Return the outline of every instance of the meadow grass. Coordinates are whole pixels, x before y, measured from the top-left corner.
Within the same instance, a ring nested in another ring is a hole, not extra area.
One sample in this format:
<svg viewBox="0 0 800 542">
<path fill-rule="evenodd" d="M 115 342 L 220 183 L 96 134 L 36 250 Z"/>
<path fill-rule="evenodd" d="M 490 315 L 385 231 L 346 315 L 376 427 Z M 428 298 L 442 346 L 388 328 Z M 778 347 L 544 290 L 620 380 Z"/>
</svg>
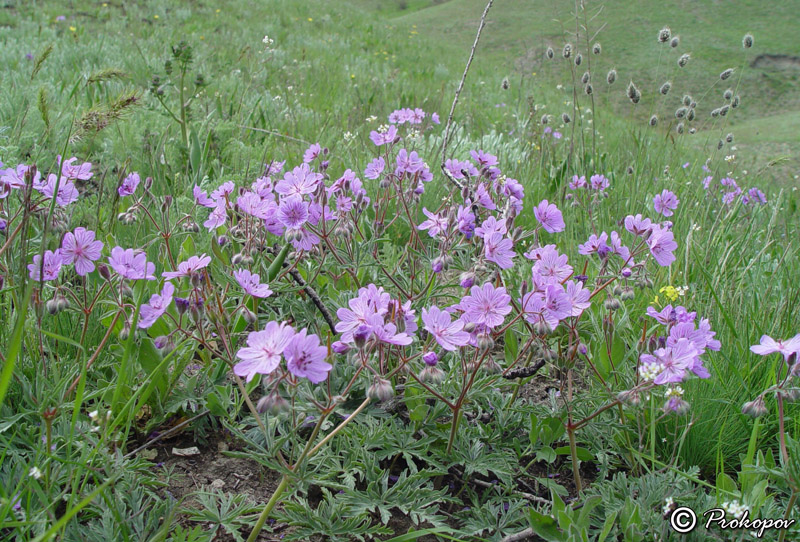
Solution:
<svg viewBox="0 0 800 542">
<path fill-rule="evenodd" d="M 572 255 L 593 231 L 621 230 L 619 220 L 629 213 L 652 213 L 652 198 L 667 187 L 681 200 L 673 220 L 678 260 L 653 274 L 653 282 L 617 313 L 616 322 L 628 353 L 646 307 L 667 304 L 663 286 L 687 286 L 686 293 L 672 302 L 696 309 L 711 320 L 723 349 L 705 356 L 713 378 L 686 383 L 693 422 L 676 459 L 681 468 L 699 467 L 699 477 L 714 483 L 720 473 L 738 473 L 752 433 L 753 421 L 741 413 L 741 406 L 774 382 L 777 362 L 749 352 L 762 334 L 788 338 L 797 332 L 797 306 L 800 298 L 795 179 L 786 178 L 798 140 L 792 124 L 797 116 L 796 80 L 773 70 L 770 77 L 748 65 L 759 52 L 800 55 L 800 45 L 791 38 L 797 17 L 790 4 L 780 4 L 764 18 L 755 2 L 743 2 L 736 10 L 678 2 L 659 3 L 658 13 L 670 13 L 670 21 L 644 6 L 634 14 L 626 4 L 588 6 L 604 52 L 591 58 L 596 102 L 577 90 L 559 50 L 577 21 L 562 3 L 499 2 L 492 13 L 456 113 L 450 156 L 465 160 L 472 148 L 497 153 L 506 175 L 523 183 L 528 201 L 559 201 L 567 227 L 557 240 Z M 123 228 L 116 218 L 125 208 L 115 191 L 125 171 L 154 177 L 153 195 L 174 195 L 179 208 L 187 208 L 193 183 L 210 189 L 227 180 L 250 183 L 272 159 L 297 165 L 311 142 L 330 148 L 332 171 L 362 170 L 374 156 L 368 137 L 396 107 L 418 107 L 446 118 L 484 2 L 476 0 L 377 3 L 372 0 L 177 3 L 155 0 L 137 3 L 91 2 L 19 4 L 0 13 L 0 63 L 5 66 L 0 101 L 0 158 L 5 164 L 36 163 L 43 170 L 53 166 L 57 153 L 98 163 L 95 180 L 68 218 L 72 224 L 91 226 L 108 245 L 137 246 L 149 238 L 144 227 Z M 18 465 L 44 464 L 49 453 L 40 446 L 42 413 L 57 407 L 54 427 L 66 450 L 65 462 L 50 461 L 61 489 L 34 487 L 32 499 L 58 498 L 28 525 L 28 533 L 44 536 L 67 511 L 78 513 L 85 487 L 97 488 L 106 505 L 94 515 L 91 536 L 114 538 L 114 528 L 147 502 L 166 518 L 178 513 L 173 504 L 142 495 L 112 496 L 91 467 L 104 445 L 119 450 L 101 459 L 105 470 L 117 473 L 113 483 L 158 487 L 142 459 L 123 460 L 128 439 L 86 447 L 75 443 L 90 426 L 78 419 L 84 404 L 110 403 L 123 436 L 138 436 L 139 393 L 151 393 L 151 376 L 130 365 L 134 340 L 121 341 L 83 375 L 76 402 L 58 401 L 110 324 L 111 311 L 88 323 L 79 347 L 81 319 L 62 314 L 42 325 L 33 313 L 26 319 L 21 342 L 13 338 L 21 295 L 19 273 L 9 272 L 2 294 L 0 342 L 4 357 L 22 345 L 2 408 L 3 475 L 8 483 L 0 512 L 10 518 L 13 499 L 30 482 Z M 587 225 L 563 199 L 571 176 L 603 173 L 611 180 L 611 194 Z M 153 91 L 168 79 L 163 62 L 181 40 L 192 46 L 194 58 L 184 81 L 184 101 L 191 100 L 185 129 L 180 126 L 180 89 L 167 85 L 160 102 Z M 756 185 L 768 194 L 765 206 L 724 205 L 701 185 L 705 176 L 734 176 L 745 189 Z M 431 209 L 451 189 L 437 168 L 443 135 L 440 127 L 413 139 L 413 148 L 429 162 L 436 179 L 421 201 Z M 710 88 L 697 135 L 675 134 L 674 105 L 686 91 L 700 98 Z M 718 73 L 732 66 L 744 104 L 721 122 L 705 118 L 728 83 L 718 82 Z M 146 424 L 151 431 L 180 411 L 175 405 L 206 405 L 204 396 L 188 387 L 163 401 L 170 406 Z M 200 439 L 230 426 L 244 400 L 240 396 L 195 430 Z M 582 397 L 588 411 L 611 398 L 587 370 Z M 759 447 L 777 450 L 777 417 L 762 422 Z M 156 520 L 139 515 L 124 537 L 143 532 L 167 536 Z M 235 396 L 235 386 L 218 370 L 203 393 Z M 683 39 L 676 52 L 656 43 L 656 33 L 666 23 Z M 645 101 L 635 109 L 623 97 L 629 79 L 643 89 Z M 343 307 L 347 299 L 327 277 L 314 284 Z M 179 246 L 188 256 L 195 247 L 211 247 L 211 237 L 204 234 Z M 24 269 L 26 255 L 7 252 L 4 262 L 10 270 Z M 604 333 L 603 312 L 598 308 L 587 323 L 597 337 Z M 653 95 L 663 78 L 676 83 L 668 101 Z M 541 115 L 551 114 L 550 126 L 564 135 L 560 141 L 543 134 Z M 737 151 L 715 145 L 729 130 L 736 134 Z M 797 435 L 796 406 L 787 410 L 787 433 Z M 692 53 L 691 65 L 680 71 L 673 60 L 685 50 Z M 741 37 L 747 30 L 755 33 L 756 47 L 742 52 Z M 296 301 L 296 314 L 318 319 L 313 308 Z M 79 534 L 77 522 L 55 528 L 68 538 Z M 516 224 L 535 227 L 533 214 L 527 207 Z M 604 75 L 613 66 L 620 72 L 616 84 L 608 88 Z M 649 129 L 646 120 L 656 110 L 662 119 L 658 127 Z M 98 114 L 109 119 L 100 131 L 90 121 Z M 604 343 L 589 344 L 592 357 L 599 357 Z M 556 50 L 555 62 L 542 57 L 549 44 Z M 358 446 L 360 432 L 341 431 Z M 31 237 L 31 253 L 45 248 Z M 119 106 L 119 98 L 132 96 L 131 105 Z M 671 435 L 669 429 L 659 428 L 658 439 Z M 518 287 L 524 276 L 509 277 Z M 397 230 L 398 244 L 408 232 Z M 573 117 L 565 126 L 561 113 Z"/>
</svg>

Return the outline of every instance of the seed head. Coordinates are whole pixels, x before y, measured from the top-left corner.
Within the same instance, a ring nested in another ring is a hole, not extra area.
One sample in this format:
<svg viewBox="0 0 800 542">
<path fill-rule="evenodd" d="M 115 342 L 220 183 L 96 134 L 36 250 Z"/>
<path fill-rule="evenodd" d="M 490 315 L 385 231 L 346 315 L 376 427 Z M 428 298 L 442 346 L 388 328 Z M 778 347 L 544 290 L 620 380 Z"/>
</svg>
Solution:
<svg viewBox="0 0 800 542">
<path fill-rule="evenodd" d="M 721 139 L 720 139 L 717 146 L 719 151 L 720 150 L 724 147 L 724 141 Z"/>
<path fill-rule="evenodd" d="M 627 95 L 633 104 L 638 104 L 641 98 L 641 93 L 637 88 L 631 80 L 627 89 Z"/>
<path fill-rule="evenodd" d="M 679 58 L 677 62 L 678 66 L 682 68 L 686 66 L 690 58 L 690 54 L 684 54 L 679 57 Z"/>
<path fill-rule="evenodd" d="M 732 99 L 733 95 L 733 93 L 732 89 L 728 88 L 730 89 L 726 89 L 723 94 L 723 99 L 728 100 L 728 101 Z"/>
<path fill-rule="evenodd" d="M 679 36 L 674 36 L 670 42 L 671 49 L 672 48 L 677 48 L 680 42 L 680 40 Z"/>
<path fill-rule="evenodd" d="M 669 27 L 663 27 L 659 32 L 658 37 L 658 41 L 661 43 L 665 43 L 669 41 L 671 36 L 671 31 Z"/>
<path fill-rule="evenodd" d="M 580 53 L 576 55 L 574 61 L 576 66 L 580 66 L 582 62 L 582 56 Z"/>
<path fill-rule="evenodd" d="M 681 119 L 685 117 L 689 109 L 685 107 L 681 107 L 676 110 L 675 115 L 677 119 Z"/>
<path fill-rule="evenodd" d="M 602 50 L 601 48 L 601 44 L 599 42 L 594 44 L 592 50 L 593 54 L 598 55 L 600 55 Z"/>
<path fill-rule="evenodd" d="M 547 125 L 549 121 L 549 116 L 546 114 L 544 114 L 541 118 L 541 124 L 543 125 Z M 464 199 L 466 199 L 465 197 Z"/>
<path fill-rule="evenodd" d="M 571 57 L 572 51 L 572 46 L 570 43 L 566 43 L 562 51 L 562 56 L 567 59 Z"/>
<path fill-rule="evenodd" d="M 696 128 L 693 127 L 689 129 L 689 134 L 695 134 L 696 132 Z"/>
<path fill-rule="evenodd" d="M 649 124 L 651 127 L 655 127 L 657 124 L 658 123 L 658 119 L 657 115 L 653 115 L 650 117 Z"/>
<path fill-rule="evenodd" d="M 668 81 L 661 86 L 659 90 L 662 95 L 667 95 L 671 89 L 671 83 L 672 82 Z"/>
<path fill-rule="evenodd" d="M 581 81 L 583 84 L 587 84 L 589 82 L 590 78 L 590 74 L 587 70 L 582 76 Z"/>
<path fill-rule="evenodd" d="M 720 110 L 721 109 L 717 108 L 711 111 L 711 117 L 715 118 L 719 116 L 720 112 Z"/>
<path fill-rule="evenodd" d="M 615 82 L 617 77 L 617 73 L 615 69 L 612 69 L 608 72 L 607 77 L 607 82 L 609 85 L 614 83 Z"/>
<path fill-rule="evenodd" d="M 565 124 L 567 124 L 571 122 L 571 117 L 566 113 L 562 113 L 562 122 Z"/>
<path fill-rule="evenodd" d="M 682 134 L 684 131 L 684 124 L 685 123 L 681 122 L 676 126 L 676 130 L 678 134 Z"/>
<path fill-rule="evenodd" d="M 553 59 L 554 57 L 554 51 L 552 47 L 548 47 L 546 51 L 546 57 L 549 59 Z"/>
<path fill-rule="evenodd" d="M 502 80 L 501 87 L 504 90 L 508 90 L 510 86 L 510 84 L 507 76 Z"/>
<path fill-rule="evenodd" d="M 732 143 L 734 139 L 734 137 L 732 133 L 728 133 L 725 138 L 725 141 L 728 143 Z"/>
<path fill-rule="evenodd" d="M 593 88 L 591 84 L 590 83 L 585 85 L 584 90 L 587 95 L 591 95 L 593 92 Z"/>
<path fill-rule="evenodd" d="M 731 103 L 731 107 L 733 108 L 737 108 L 740 104 L 740 98 L 737 94 L 736 96 L 734 96 L 732 101 Z"/>
<path fill-rule="evenodd" d="M 729 68 L 721 72 L 719 76 L 721 80 L 727 80 L 734 73 L 734 69 L 733 68 Z"/>
<path fill-rule="evenodd" d="M 743 37 L 742 43 L 743 47 L 747 49 L 752 47 L 753 45 L 754 39 L 752 35 L 748 33 Z"/>
<path fill-rule="evenodd" d="M 687 120 L 691 121 L 695 119 L 695 109 L 690 108 L 686 116 Z"/>
<path fill-rule="evenodd" d="M 726 116 L 730 108 L 730 106 L 729 105 L 725 105 L 719 109 L 719 112 L 720 116 Z"/>
<path fill-rule="evenodd" d="M 682 99 L 682 102 L 684 106 L 689 106 L 692 101 L 692 97 L 691 96 L 687 94 L 688 95 L 684 95 Z"/>
</svg>

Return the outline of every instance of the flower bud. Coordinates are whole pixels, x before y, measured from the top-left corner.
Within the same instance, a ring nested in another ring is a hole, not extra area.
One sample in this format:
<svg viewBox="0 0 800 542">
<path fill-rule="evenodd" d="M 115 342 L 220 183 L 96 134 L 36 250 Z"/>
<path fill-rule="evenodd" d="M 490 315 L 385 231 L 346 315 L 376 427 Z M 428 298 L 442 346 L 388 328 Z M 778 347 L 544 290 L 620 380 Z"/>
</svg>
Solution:
<svg viewBox="0 0 800 542">
<path fill-rule="evenodd" d="M 483 363 L 482 368 L 486 373 L 491 374 L 495 374 L 499 373 L 503 370 L 498 363 L 494 359 L 490 358 Z"/>
<path fill-rule="evenodd" d="M 367 397 L 381 402 L 390 399 L 394 396 L 394 390 L 390 381 L 382 378 L 376 378 L 374 382 L 370 386 L 367 391 Z"/>
<path fill-rule="evenodd" d="M 151 177 L 146 177 L 144 184 L 144 187 L 145 191 L 150 191 L 152 187 L 153 182 L 153 178 Z M 167 197 L 170 199 L 170 204 L 172 197 L 170 196 L 165 196 L 165 202 Z"/>
<path fill-rule="evenodd" d="M 288 411 L 289 407 L 288 402 L 279 395 L 275 393 L 270 393 L 259 400 L 256 406 L 257 411 L 262 414 L 269 412 L 277 414 L 283 411 Z"/>
<path fill-rule="evenodd" d="M 543 336 L 547 335 L 551 333 L 552 329 L 548 323 L 543 320 L 536 322 L 533 327 L 535 334 L 539 336 Z"/>
<path fill-rule="evenodd" d="M 641 396 L 637 390 L 627 390 L 620 392 L 617 396 L 618 400 L 623 403 L 633 406 L 639 406 L 641 403 Z"/>
<path fill-rule="evenodd" d="M 436 384 L 441 382 L 445 379 L 445 375 L 444 371 L 437 367 L 433 366 L 426 366 L 420 373 L 420 379 L 424 381 L 429 382 Z"/>
<path fill-rule="evenodd" d="M 460 274 L 460 286 L 463 288 L 468 289 L 473 286 L 476 278 L 475 273 L 471 271 L 467 271 Z"/>
<path fill-rule="evenodd" d="M 494 345 L 494 341 L 491 336 L 487 333 L 480 333 L 477 338 L 477 346 L 480 351 L 487 351 L 491 349 Z"/>
<path fill-rule="evenodd" d="M 331 345 L 331 349 L 334 353 L 341 354 L 346 354 L 351 348 L 349 345 L 340 341 L 336 341 Z"/>
<path fill-rule="evenodd" d="M 423 354 L 422 358 L 426 365 L 433 366 L 437 365 L 439 358 L 437 352 L 429 351 Z"/>
<path fill-rule="evenodd" d="M 54 315 L 58 313 L 59 312 L 58 303 L 55 298 L 48 300 L 45 305 L 47 311 L 50 315 Z"/>
<path fill-rule="evenodd" d="M 121 330 L 120 329 L 119 335 L 119 339 L 122 341 L 126 341 L 130 335 L 131 329 L 130 325 L 126 322 Z"/>
<path fill-rule="evenodd" d="M 763 396 L 758 396 L 755 400 L 748 402 L 744 403 L 742 409 L 742 413 L 751 417 L 756 418 L 760 417 L 764 415 L 768 412 L 764 402 Z"/>
<path fill-rule="evenodd" d="M 360 350 L 363 350 L 368 340 L 372 334 L 371 328 L 366 325 L 361 325 L 355 330 L 353 334 L 353 338 L 357 348 Z"/>
<path fill-rule="evenodd" d="M 249 324 L 255 324 L 257 321 L 257 315 L 247 307 L 242 307 L 241 311 L 243 319 Z"/>
<path fill-rule="evenodd" d="M 476 328 L 476 324 L 473 322 L 469 322 L 464 325 L 464 326 L 463 330 L 468 333 L 470 333 L 470 334 L 474 332 Z"/>
<path fill-rule="evenodd" d="M 70 304 L 68 300 L 65 296 L 61 295 L 59 295 L 59 296 L 55 298 L 59 312 L 65 310 L 69 308 Z"/>
</svg>

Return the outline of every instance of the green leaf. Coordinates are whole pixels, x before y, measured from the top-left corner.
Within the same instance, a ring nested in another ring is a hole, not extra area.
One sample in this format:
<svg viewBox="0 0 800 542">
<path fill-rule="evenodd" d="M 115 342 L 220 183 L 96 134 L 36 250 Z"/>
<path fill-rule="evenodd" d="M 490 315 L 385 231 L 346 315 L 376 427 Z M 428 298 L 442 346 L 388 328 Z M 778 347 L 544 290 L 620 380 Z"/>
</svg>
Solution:
<svg viewBox="0 0 800 542">
<path fill-rule="evenodd" d="M 554 462 L 557 456 L 555 450 L 549 446 L 545 446 L 536 452 L 536 461 L 544 461 L 549 464 Z"/>
<path fill-rule="evenodd" d="M 422 422 L 425 418 L 427 414 L 429 409 L 428 405 L 423 402 L 423 403 L 417 405 L 416 407 L 409 411 L 409 417 L 411 421 L 418 422 Z"/>
<path fill-rule="evenodd" d="M 11 338 L 7 348 L 6 357 L 0 376 L 0 406 L 2 406 L 5 395 L 10 384 L 17 358 L 22 349 L 24 326 L 26 320 L 27 310 L 31 296 L 34 283 L 33 281 L 29 281 L 17 312 L 17 318 Z"/>
<path fill-rule="evenodd" d="M 717 475 L 716 482 L 716 488 L 721 492 L 728 494 L 734 494 L 738 492 L 738 488 L 736 482 L 727 474 L 722 472 Z"/>
<path fill-rule="evenodd" d="M 199 174 L 202 160 L 201 159 L 202 148 L 200 144 L 198 136 L 195 130 L 193 128 L 190 138 L 191 139 L 190 164 L 193 172 L 197 178 Z"/>
<path fill-rule="evenodd" d="M 153 380 L 161 398 L 165 396 L 168 386 L 168 379 L 166 374 L 165 367 L 161 367 L 162 358 L 152 340 L 148 338 L 142 338 L 139 346 L 138 357 L 139 362 L 143 369 Z"/>
<path fill-rule="evenodd" d="M 576 455 L 580 461 L 593 461 L 594 457 L 592 453 L 587 449 L 580 447 L 576 447 Z M 555 453 L 559 455 L 571 455 L 571 452 L 569 446 L 562 446 L 555 449 Z"/>
<path fill-rule="evenodd" d="M 597 536 L 596 542 L 604 542 L 614 525 L 618 512 L 616 509 L 607 516 L 602 528 L 601 532 Z"/>
<path fill-rule="evenodd" d="M 515 361 L 517 357 L 519 348 L 517 337 L 512 328 L 510 328 L 505 332 L 504 339 L 504 343 L 505 361 L 509 365 Z"/>
<path fill-rule="evenodd" d="M 529 511 L 529 517 L 531 528 L 534 533 L 548 542 L 566 542 L 567 536 L 558 529 L 556 522 L 552 517 L 542 514 L 531 508 Z"/>
<path fill-rule="evenodd" d="M 287 243 L 281 250 L 277 255 L 269 267 L 267 271 L 267 283 L 274 281 L 278 276 L 287 255 L 292 244 Z"/>
</svg>

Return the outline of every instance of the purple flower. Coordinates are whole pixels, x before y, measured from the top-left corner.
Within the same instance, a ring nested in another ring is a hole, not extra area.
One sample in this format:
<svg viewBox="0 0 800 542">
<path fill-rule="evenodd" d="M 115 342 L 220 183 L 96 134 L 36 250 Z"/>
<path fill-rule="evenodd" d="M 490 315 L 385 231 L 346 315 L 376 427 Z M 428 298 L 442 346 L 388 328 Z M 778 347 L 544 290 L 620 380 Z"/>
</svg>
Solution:
<svg viewBox="0 0 800 542">
<path fill-rule="evenodd" d="M 644 236 L 649 232 L 652 226 L 651 220 L 647 218 L 642 218 L 641 214 L 634 215 L 629 215 L 626 217 L 624 222 L 626 230 L 638 236 Z"/>
<path fill-rule="evenodd" d="M 217 200 L 213 211 L 209 215 L 208 219 L 202 224 L 210 231 L 212 231 L 226 223 L 227 217 L 226 202 L 224 198 Z"/>
<path fill-rule="evenodd" d="M 440 118 L 438 114 L 438 113 L 435 112 L 431 114 L 431 121 L 435 124 L 440 124 Z"/>
<path fill-rule="evenodd" d="M 754 200 L 763 205 L 767 203 L 766 197 L 764 193 L 759 189 L 757 187 L 753 187 L 748 190 L 748 194 L 750 199 Z"/>
<path fill-rule="evenodd" d="M 377 146 L 381 146 L 392 143 L 397 137 L 398 132 L 396 126 L 390 125 L 387 130 L 383 132 L 373 131 L 370 132 L 370 140 Z"/>
<path fill-rule="evenodd" d="M 662 214 L 666 217 L 673 216 L 673 210 L 677 208 L 679 201 L 674 193 L 668 190 L 664 189 L 661 193 L 655 196 L 653 200 L 655 211 Z"/>
<path fill-rule="evenodd" d="M 464 313 L 461 318 L 466 322 L 484 325 L 491 329 L 502 324 L 505 318 L 511 311 L 510 303 L 511 299 L 504 287 L 495 288 L 493 284 L 487 282 L 482 286 L 473 286 L 470 290 L 470 294 L 461 299 L 460 306 Z"/>
<path fill-rule="evenodd" d="M 750 347 L 751 351 L 759 355 L 765 356 L 774 353 L 781 353 L 786 361 L 793 354 L 800 354 L 800 334 L 799 334 L 787 340 L 776 340 L 767 335 L 762 335 L 759 345 L 754 345 Z"/>
<path fill-rule="evenodd" d="M 595 190 L 602 192 L 610 186 L 610 181 L 603 175 L 601 174 L 591 175 L 590 182 L 590 187 Z"/>
<path fill-rule="evenodd" d="M 246 192 L 246 193 L 238 197 L 236 203 L 239 210 L 243 213 L 250 216 L 264 220 L 268 218 L 270 214 L 271 208 L 270 204 L 275 205 L 274 202 L 262 199 L 259 195 L 253 192 Z"/>
<path fill-rule="evenodd" d="M 674 240 L 674 236 L 672 232 L 654 224 L 651 230 L 651 234 L 647 241 L 648 246 L 652 255 L 658 264 L 665 267 L 670 265 L 676 258 L 672 252 L 677 248 L 677 244 Z"/>
<path fill-rule="evenodd" d="M 443 349 L 450 351 L 455 351 L 459 347 L 468 344 L 469 340 L 469 334 L 463 331 L 465 323 L 460 319 L 453 322 L 449 313 L 442 311 L 435 305 L 428 308 L 422 308 L 422 319 L 425 329 L 430 333 Z"/>
<path fill-rule="evenodd" d="M 548 245 L 539 251 L 533 269 L 541 276 L 552 280 L 559 283 L 567 279 L 572 274 L 573 270 L 572 266 L 568 265 L 568 256 L 560 254 L 554 245 Z"/>
<path fill-rule="evenodd" d="M 385 168 L 385 161 L 382 157 L 378 157 L 373 160 L 368 165 L 365 170 L 364 174 L 366 178 L 374 180 L 380 177 L 383 172 Z"/>
<path fill-rule="evenodd" d="M 147 261 L 145 252 L 134 253 L 134 249 L 124 249 L 118 246 L 112 249 L 111 255 L 108 259 L 109 263 L 114 271 L 124 278 L 132 280 L 146 279 L 147 280 L 155 280 L 154 272 L 155 264 Z"/>
<path fill-rule="evenodd" d="M 583 283 L 571 281 L 566 282 L 566 293 L 571 303 L 571 316 L 580 316 L 584 310 L 590 306 L 590 290 L 583 288 Z"/>
<path fill-rule="evenodd" d="M 134 194 L 140 182 L 140 178 L 137 172 L 133 172 L 126 177 L 122 182 L 118 188 L 118 192 L 119 196 L 123 197 L 130 196 Z"/>
<path fill-rule="evenodd" d="M 582 189 L 587 187 L 587 182 L 585 176 L 578 177 L 577 175 L 574 175 L 572 179 L 569 183 L 570 190 L 575 190 Z"/>
<path fill-rule="evenodd" d="M 562 232 L 565 228 L 565 223 L 561 212 L 556 205 L 548 202 L 548 200 L 542 200 L 534 210 L 535 218 L 540 222 L 542 226 L 547 232 L 551 233 Z"/>
<path fill-rule="evenodd" d="M 215 203 L 213 199 L 209 198 L 206 191 L 202 190 L 198 185 L 195 185 L 193 189 L 193 195 L 195 199 L 196 204 L 205 207 L 214 207 Z"/>
<path fill-rule="evenodd" d="M 594 253 L 600 253 L 603 248 L 607 254 L 609 249 L 606 243 L 608 236 L 606 232 L 602 232 L 599 237 L 592 233 L 586 243 L 578 245 L 579 254 L 586 255 L 590 255 Z"/>
<path fill-rule="evenodd" d="M 423 353 L 422 358 L 425 364 L 432 367 L 438 364 L 439 358 L 438 353 L 431 351 Z M 467 336 L 468 338 L 468 333 Z"/>
<path fill-rule="evenodd" d="M 60 250 L 52 251 L 49 250 L 44 253 L 44 259 L 43 266 L 41 255 L 37 254 L 33 256 L 33 263 L 27 265 L 30 279 L 36 281 L 44 280 L 45 281 L 51 281 L 57 279 L 63 263 L 62 255 L 60 254 Z M 42 273 L 40 276 L 40 266 Z"/>
<path fill-rule="evenodd" d="M 514 266 L 512 260 L 516 255 L 513 249 L 513 242 L 500 233 L 494 233 L 490 236 L 484 238 L 485 246 L 485 256 L 488 261 L 492 261 L 502 269 L 508 269 Z"/>
<path fill-rule="evenodd" d="M 495 216 L 490 215 L 479 227 L 475 229 L 475 233 L 477 236 L 485 239 L 493 235 L 498 234 L 505 235 L 508 231 L 505 219 L 497 220 Z"/>
<path fill-rule="evenodd" d="M 268 285 L 260 283 L 260 278 L 259 274 L 253 274 L 248 270 L 244 269 L 240 269 L 233 272 L 235 278 L 246 294 L 259 298 L 265 298 L 270 296 L 273 292 L 270 290 Z"/>
<path fill-rule="evenodd" d="M 303 157 L 303 161 L 307 164 L 318 158 L 322 151 L 321 147 L 319 143 L 314 143 L 306 150 Z"/>
<path fill-rule="evenodd" d="M 98 260 L 101 256 L 101 251 L 104 245 L 101 241 L 95 239 L 95 232 L 78 226 L 73 232 L 66 233 L 62 242 L 61 251 L 61 255 L 63 259 L 63 263 L 68 265 L 74 264 L 77 275 L 83 276 L 95 270 L 94 261 Z"/>
<path fill-rule="evenodd" d="M 283 199 L 280 204 L 276 215 L 279 221 L 283 224 L 290 230 L 298 230 L 309 220 L 309 207 L 307 202 L 303 201 L 300 196 L 295 195 Z"/>
<path fill-rule="evenodd" d="M 647 354 L 642 355 L 640 359 L 644 363 L 648 364 L 653 363 L 660 363 L 664 368 L 653 381 L 656 385 L 662 385 L 668 383 L 675 383 L 683 381 L 687 372 L 694 365 L 694 359 L 697 354 L 695 346 L 688 339 L 679 339 L 673 347 L 662 348 L 655 351 L 652 356 Z"/>
<path fill-rule="evenodd" d="M 473 236 L 475 229 L 476 219 L 474 214 L 471 209 L 471 207 L 468 202 L 466 205 L 459 205 L 456 216 L 458 230 L 467 237 L 467 240 Z"/>
<path fill-rule="evenodd" d="M 58 180 L 55 174 L 49 174 L 46 182 L 33 187 L 48 198 L 52 199 L 55 195 L 57 204 L 63 208 L 78 200 L 79 192 L 73 183 L 63 176 Z M 56 184 L 58 181 L 58 191 L 56 194 Z"/>
<path fill-rule="evenodd" d="M 432 213 L 423 206 L 423 212 L 429 219 L 420 224 L 416 229 L 423 230 L 427 230 L 430 237 L 436 237 L 441 232 L 447 232 L 447 224 L 448 220 L 446 215 L 441 216 L 437 214 Z"/>
<path fill-rule="evenodd" d="M 480 183 L 475 192 L 475 196 L 477 204 L 489 210 L 496 210 L 496 205 L 493 201 L 484 183 Z"/>
<path fill-rule="evenodd" d="M 185 277 L 189 277 L 207 266 L 211 262 L 211 258 L 204 253 L 200 256 L 192 256 L 187 260 L 178 264 L 178 271 L 168 272 L 163 272 L 161 275 L 168 279 Z"/>
<path fill-rule="evenodd" d="M 497 156 L 489 154 L 482 150 L 471 150 L 470 153 L 471 157 L 482 167 L 480 168 L 486 168 L 498 165 L 498 160 Z"/>
<path fill-rule="evenodd" d="M 276 184 L 275 191 L 285 196 L 294 195 L 301 195 L 311 194 L 315 192 L 323 177 L 321 174 L 313 172 L 308 165 L 304 163 L 291 171 L 286 173 L 283 179 Z"/>
<path fill-rule="evenodd" d="M 413 174 L 422 170 L 424 166 L 424 163 L 415 150 L 410 153 L 405 149 L 401 149 L 398 153 L 396 160 L 397 167 L 395 172 L 398 177 L 402 176 L 403 173 Z"/>
<path fill-rule="evenodd" d="M 138 327 L 146 329 L 152 326 L 158 318 L 160 318 L 166 311 L 173 299 L 174 287 L 170 282 L 165 282 L 160 294 L 155 294 L 150 298 L 149 303 L 141 306 Z"/>
<path fill-rule="evenodd" d="M 235 374 L 241 377 L 246 377 L 247 382 L 251 381 L 256 374 L 270 374 L 277 368 L 280 362 L 281 356 L 295 333 L 293 329 L 285 323 L 279 323 L 272 321 L 266 324 L 265 330 L 250 332 L 246 340 L 247 346 L 238 350 L 236 356 L 242 361 L 236 364 L 233 369 Z"/>
<path fill-rule="evenodd" d="M 321 345 L 318 336 L 314 334 L 308 335 L 305 327 L 291 338 L 283 352 L 287 362 L 287 368 L 295 377 L 304 377 L 316 384 L 324 381 L 327 377 L 332 365 L 324 361 L 327 355 L 327 348 Z"/>
<path fill-rule="evenodd" d="M 396 325 L 392 323 L 384 323 L 384 317 L 374 314 L 368 318 L 368 323 L 371 327 L 372 332 L 377 340 L 384 343 L 395 345 L 405 346 L 412 343 L 414 339 L 405 332 L 397 333 Z"/>
<path fill-rule="evenodd" d="M 88 180 L 94 175 L 91 171 L 92 164 L 88 162 L 85 162 L 79 165 L 72 165 L 77 161 L 77 157 L 72 157 L 64 162 L 62 165 L 62 175 L 69 179 Z M 58 155 L 58 161 L 61 162 L 61 157 Z"/>
</svg>

